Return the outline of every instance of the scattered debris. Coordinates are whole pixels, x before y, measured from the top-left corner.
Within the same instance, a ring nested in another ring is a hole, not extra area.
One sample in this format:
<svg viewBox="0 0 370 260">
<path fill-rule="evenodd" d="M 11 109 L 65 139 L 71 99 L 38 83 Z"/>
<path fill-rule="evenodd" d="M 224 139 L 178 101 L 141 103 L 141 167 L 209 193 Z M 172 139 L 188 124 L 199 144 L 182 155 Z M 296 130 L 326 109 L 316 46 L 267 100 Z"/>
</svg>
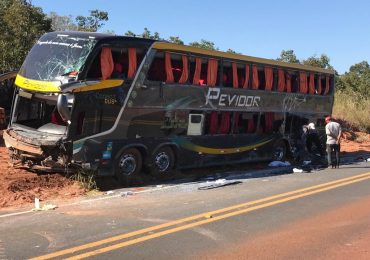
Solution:
<svg viewBox="0 0 370 260">
<path fill-rule="evenodd" d="M 114 194 L 114 191 L 108 191 L 104 194 L 109 195 Z"/>
<path fill-rule="evenodd" d="M 157 188 L 162 188 L 164 186 L 162 185 L 156 185 Z"/>
<path fill-rule="evenodd" d="M 365 161 L 370 162 L 370 158 L 369 158 Z"/>
<path fill-rule="evenodd" d="M 121 197 L 125 197 L 129 196 L 134 195 L 134 192 L 132 191 L 125 191 L 127 192 L 123 192 L 119 195 L 121 195 Z"/>
<path fill-rule="evenodd" d="M 289 162 L 285 161 L 286 162 L 278 161 L 273 161 L 269 163 L 268 166 L 273 167 L 277 167 L 290 166 L 291 164 Z"/>
<path fill-rule="evenodd" d="M 52 204 L 46 204 L 41 207 L 36 208 L 36 207 L 31 211 L 44 211 L 53 210 L 57 208 L 57 206 Z"/>
<path fill-rule="evenodd" d="M 215 183 L 210 185 L 204 186 L 199 187 L 198 190 L 205 190 L 217 188 L 226 186 L 239 184 L 243 182 L 241 181 L 237 181 L 225 182 L 227 181 L 220 183 L 216 184 L 217 180 Z"/>
<path fill-rule="evenodd" d="M 293 167 L 293 172 L 296 173 L 301 173 L 304 171 L 302 169 L 294 168 Z"/>
</svg>

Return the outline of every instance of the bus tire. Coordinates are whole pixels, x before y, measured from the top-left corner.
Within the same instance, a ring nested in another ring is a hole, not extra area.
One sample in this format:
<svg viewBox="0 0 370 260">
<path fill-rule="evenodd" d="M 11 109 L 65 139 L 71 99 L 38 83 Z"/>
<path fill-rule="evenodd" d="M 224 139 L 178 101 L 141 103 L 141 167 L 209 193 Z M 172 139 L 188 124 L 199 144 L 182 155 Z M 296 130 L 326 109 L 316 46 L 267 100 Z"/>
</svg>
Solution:
<svg viewBox="0 0 370 260">
<path fill-rule="evenodd" d="M 276 141 L 273 148 L 273 160 L 276 161 L 284 161 L 286 159 L 287 151 L 287 147 L 285 141 L 281 139 L 281 140 Z"/>
<path fill-rule="evenodd" d="M 116 162 L 115 169 L 115 175 L 119 182 L 124 185 L 129 184 L 131 180 L 135 177 L 140 174 L 142 167 L 142 157 L 140 152 L 135 148 L 130 148 L 123 151 L 118 158 Z"/>
<path fill-rule="evenodd" d="M 151 158 L 152 158 L 150 173 L 157 178 L 161 178 L 165 177 L 169 175 L 173 169 L 175 164 L 175 157 L 173 149 L 167 146 L 165 146 L 160 148 L 153 154 Z"/>
</svg>

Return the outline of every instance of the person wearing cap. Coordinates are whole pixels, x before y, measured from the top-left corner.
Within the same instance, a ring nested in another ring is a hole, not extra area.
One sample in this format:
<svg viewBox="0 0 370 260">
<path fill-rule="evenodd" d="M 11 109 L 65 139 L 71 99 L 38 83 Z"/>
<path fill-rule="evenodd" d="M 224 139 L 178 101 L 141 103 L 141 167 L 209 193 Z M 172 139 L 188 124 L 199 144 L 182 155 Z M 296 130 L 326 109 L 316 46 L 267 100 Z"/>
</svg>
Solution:
<svg viewBox="0 0 370 260">
<path fill-rule="evenodd" d="M 326 144 L 328 159 L 328 166 L 332 168 L 338 168 L 339 166 L 340 160 L 339 156 L 340 150 L 340 143 L 342 132 L 340 124 L 331 120 L 333 119 L 329 116 L 325 118 L 326 125 L 325 129 L 327 138 Z M 336 153 L 335 154 L 335 163 L 333 162 L 332 157 L 332 152 Z"/>
</svg>

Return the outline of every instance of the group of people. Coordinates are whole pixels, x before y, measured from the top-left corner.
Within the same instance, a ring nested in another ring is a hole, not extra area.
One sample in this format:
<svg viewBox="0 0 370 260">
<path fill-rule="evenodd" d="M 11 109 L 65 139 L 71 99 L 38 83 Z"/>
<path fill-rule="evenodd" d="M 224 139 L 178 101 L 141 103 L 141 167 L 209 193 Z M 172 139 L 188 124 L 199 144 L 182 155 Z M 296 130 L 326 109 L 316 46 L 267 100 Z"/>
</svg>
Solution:
<svg viewBox="0 0 370 260">
<path fill-rule="evenodd" d="M 342 133 L 341 127 L 339 123 L 333 121 L 332 118 L 329 116 L 325 118 L 326 126 L 325 125 L 326 138 L 326 147 L 328 166 L 330 168 L 338 168 L 340 161 L 340 144 Z M 303 126 L 303 137 L 304 141 L 303 141 L 306 146 L 308 152 L 313 154 L 313 145 L 315 145 L 317 150 L 321 156 L 325 156 L 324 150 L 322 147 L 319 136 L 314 123 L 310 123 Z M 332 157 L 334 153 L 334 158 Z"/>
</svg>

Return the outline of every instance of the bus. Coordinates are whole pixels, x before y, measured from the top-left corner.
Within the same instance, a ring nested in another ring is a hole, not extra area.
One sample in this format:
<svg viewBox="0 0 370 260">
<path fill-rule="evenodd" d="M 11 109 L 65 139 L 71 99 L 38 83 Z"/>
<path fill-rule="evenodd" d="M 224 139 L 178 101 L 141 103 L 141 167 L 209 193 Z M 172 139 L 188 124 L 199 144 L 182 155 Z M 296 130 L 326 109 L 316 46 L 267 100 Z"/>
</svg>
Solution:
<svg viewBox="0 0 370 260">
<path fill-rule="evenodd" d="M 8 129 L 2 134 L 13 161 L 34 171 L 60 171 L 80 169 L 90 169 L 102 176 L 115 175 L 120 181 L 125 182 L 140 174 L 145 167 L 156 177 L 170 175 L 174 168 L 180 169 L 258 161 L 284 160 L 287 156 L 291 156 L 301 149 L 301 126 L 310 122 L 316 123 L 317 129 L 324 129 L 323 117 L 332 113 L 334 86 L 334 72 L 326 69 L 281 62 L 273 60 L 193 47 L 148 39 L 82 32 L 53 32 L 43 35 L 31 49 L 16 77 L 15 90 Z"/>
</svg>

